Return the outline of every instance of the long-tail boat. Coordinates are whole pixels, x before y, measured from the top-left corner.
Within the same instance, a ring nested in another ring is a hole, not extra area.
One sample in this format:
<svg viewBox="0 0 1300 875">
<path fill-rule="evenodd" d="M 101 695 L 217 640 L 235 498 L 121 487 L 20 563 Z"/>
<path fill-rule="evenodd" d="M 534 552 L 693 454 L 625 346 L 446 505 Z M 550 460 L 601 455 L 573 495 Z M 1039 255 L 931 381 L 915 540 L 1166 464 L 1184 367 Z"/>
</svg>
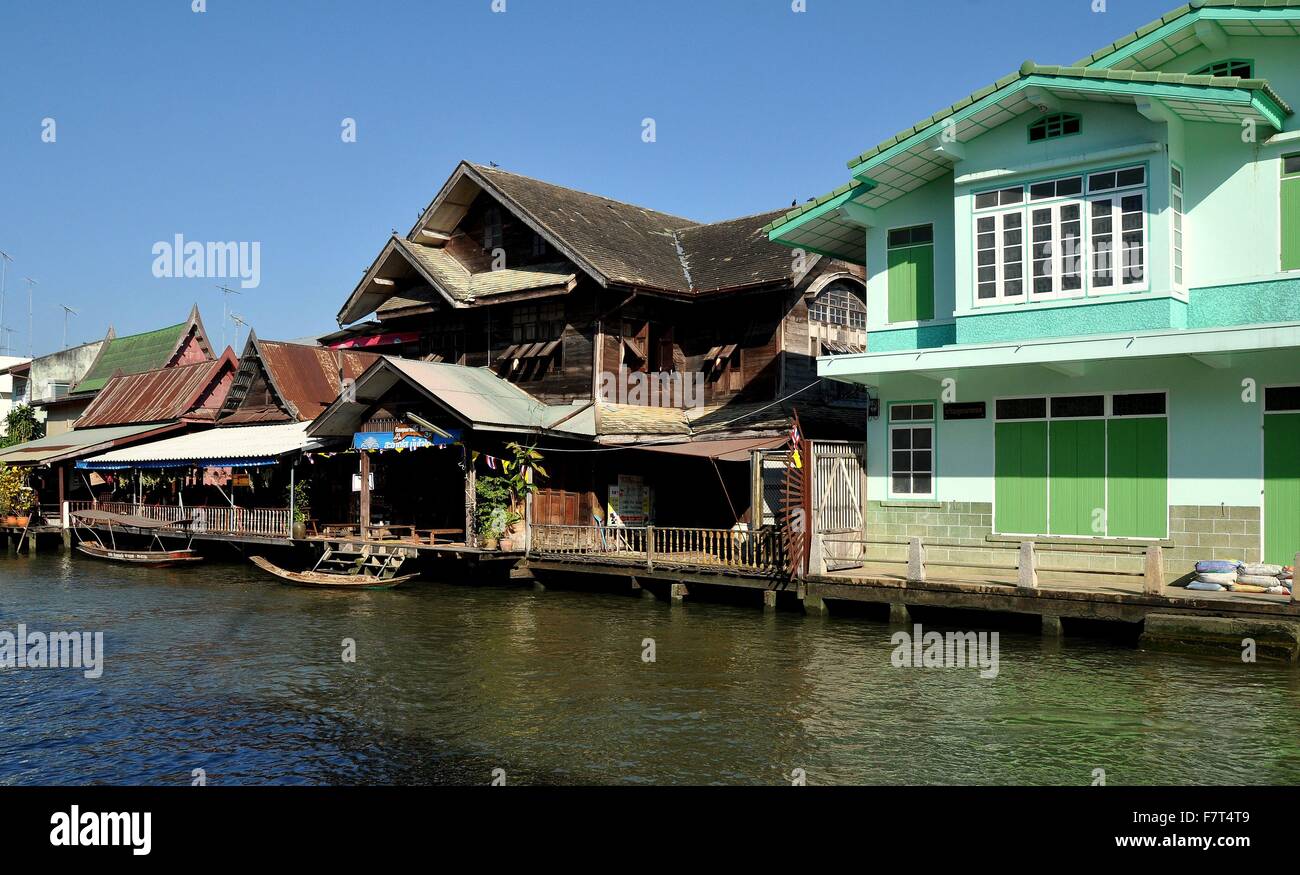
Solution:
<svg viewBox="0 0 1300 875">
<path fill-rule="evenodd" d="M 193 521 L 189 518 L 172 521 L 163 521 L 141 516 L 120 514 L 96 510 L 73 511 L 74 528 L 79 538 L 76 549 L 84 555 L 121 563 L 157 568 L 191 564 L 201 562 L 203 557 L 191 547 L 192 541 L 188 528 Z M 146 533 L 152 536 L 150 547 L 156 545 L 157 549 L 136 549 L 118 546 L 116 540 L 118 528 L 130 533 Z M 186 547 L 180 549 L 169 549 L 162 541 L 159 534 L 165 530 L 169 530 L 187 537 Z M 110 543 L 105 544 L 95 526 L 107 528 Z M 81 536 L 83 530 L 89 534 L 89 538 Z"/>
<path fill-rule="evenodd" d="M 336 589 L 386 590 L 418 578 L 419 574 L 398 575 L 406 557 L 402 552 L 373 549 L 369 544 L 357 550 L 327 548 L 315 568 L 309 571 L 289 571 L 278 566 L 261 556 L 251 556 L 249 560 L 259 568 L 279 578 L 286 584 L 306 587 Z M 329 571 L 322 568 L 334 568 L 339 570 Z"/>
</svg>

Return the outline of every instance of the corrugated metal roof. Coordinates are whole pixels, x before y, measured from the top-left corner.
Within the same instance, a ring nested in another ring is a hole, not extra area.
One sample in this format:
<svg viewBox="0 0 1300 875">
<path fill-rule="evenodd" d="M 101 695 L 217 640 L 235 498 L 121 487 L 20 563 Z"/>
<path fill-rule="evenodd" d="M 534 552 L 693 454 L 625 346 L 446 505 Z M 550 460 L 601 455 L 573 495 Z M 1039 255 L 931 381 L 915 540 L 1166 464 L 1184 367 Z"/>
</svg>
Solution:
<svg viewBox="0 0 1300 875">
<path fill-rule="evenodd" d="M 352 351 L 340 351 L 276 341 L 259 341 L 258 347 L 270 378 L 282 401 L 287 403 L 300 421 L 314 420 L 338 396 L 341 389 L 339 374 L 341 368 L 344 379 L 356 379 L 380 358 L 377 354 Z"/>
<path fill-rule="evenodd" d="M 223 399 L 219 397 L 209 397 L 210 391 L 226 372 L 232 372 L 237 364 L 233 352 L 228 348 L 220 359 L 188 365 L 152 370 L 138 374 L 120 375 L 109 380 L 77 422 L 79 429 L 105 426 L 178 420 L 195 413 L 195 406 L 201 403 L 213 414 Z"/>
<path fill-rule="evenodd" d="M 307 437 L 306 433 L 309 423 L 288 423 L 283 424 L 213 428 L 162 440 L 143 443 L 88 458 L 83 464 L 86 468 L 98 469 L 164 462 L 191 464 L 210 461 L 228 461 L 270 459 L 294 452 L 319 448 L 323 443 Z"/>
<path fill-rule="evenodd" d="M 155 424 L 138 424 L 89 429 L 80 429 L 24 443 L 0 453 L 0 463 L 15 465 L 36 465 L 76 458 L 102 451 L 125 441 L 147 435 L 167 433 L 179 428 L 179 423 Z"/>
<path fill-rule="evenodd" d="M 474 424 L 494 425 L 529 428 L 539 428 L 556 418 L 549 407 L 517 386 L 499 377 L 488 369 L 394 358 L 387 358 L 388 362 L 415 383 Z"/>
<path fill-rule="evenodd" d="M 340 370 L 344 379 L 356 379 L 380 358 L 377 354 L 357 351 L 338 351 L 325 348 L 285 342 L 262 340 L 251 335 L 245 353 L 241 374 L 225 406 L 234 411 L 221 418 L 224 425 L 313 420 L 341 393 Z M 249 391 L 259 370 L 273 396 L 273 406 L 256 401 L 245 402 Z"/>
</svg>

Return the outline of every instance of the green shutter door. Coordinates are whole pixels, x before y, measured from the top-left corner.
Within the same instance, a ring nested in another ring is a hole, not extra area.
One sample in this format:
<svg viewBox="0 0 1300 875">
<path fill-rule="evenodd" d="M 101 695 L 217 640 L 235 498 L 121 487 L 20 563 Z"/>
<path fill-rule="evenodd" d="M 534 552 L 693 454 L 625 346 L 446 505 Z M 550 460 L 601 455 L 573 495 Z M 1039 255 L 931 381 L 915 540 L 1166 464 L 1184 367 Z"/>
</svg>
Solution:
<svg viewBox="0 0 1300 875">
<path fill-rule="evenodd" d="M 1281 235 L 1282 243 L 1281 262 L 1282 270 L 1287 271 L 1300 269 L 1300 175 L 1282 179 L 1281 186 Z"/>
<path fill-rule="evenodd" d="M 1291 565 L 1300 549 L 1300 414 L 1272 414 L 1264 416 L 1264 533 L 1264 562 Z"/>
<path fill-rule="evenodd" d="M 995 425 L 995 531 L 1007 534 L 1047 534 L 1047 500 L 1048 424 L 1041 422 L 1002 422 Z"/>
<path fill-rule="evenodd" d="M 1114 418 L 1108 422 L 1108 535 L 1112 537 L 1167 538 L 1168 499 L 1167 490 L 1168 467 L 1167 463 L 1168 423 L 1166 418 Z"/>
<path fill-rule="evenodd" d="M 933 246 L 914 246 L 888 250 L 888 319 L 890 323 L 930 320 L 934 318 L 933 285 Z"/>
<path fill-rule="evenodd" d="M 1101 420 L 1055 420 L 1050 425 L 1050 533 L 1056 535 L 1092 536 L 1105 534 L 1104 529 L 1094 530 L 1094 515 L 1100 520 L 1104 512 L 1106 497 L 1105 473 L 1106 449 L 1106 423 Z"/>
</svg>

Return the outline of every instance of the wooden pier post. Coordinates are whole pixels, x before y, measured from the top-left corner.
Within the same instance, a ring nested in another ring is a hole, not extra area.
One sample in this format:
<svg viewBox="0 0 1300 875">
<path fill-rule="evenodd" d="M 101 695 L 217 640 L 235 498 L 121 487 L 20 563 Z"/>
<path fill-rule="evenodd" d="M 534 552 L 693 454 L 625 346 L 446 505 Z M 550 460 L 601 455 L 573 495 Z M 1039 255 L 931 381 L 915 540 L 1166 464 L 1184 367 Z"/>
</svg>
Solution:
<svg viewBox="0 0 1300 875">
<path fill-rule="evenodd" d="M 370 455 L 363 450 L 360 454 L 360 487 L 359 510 L 361 533 L 362 540 L 367 537 L 371 521 L 371 491 L 370 487 L 371 465 Z"/>
<path fill-rule="evenodd" d="M 924 547 L 921 538 L 914 537 L 909 540 L 907 578 L 909 582 L 925 582 L 926 576 Z"/>
<path fill-rule="evenodd" d="M 1022 588 L 1037 589 L 1039 585 L 1035 557 L 1034 542 L 1021 542 L 1019 551 L 1018 574 L 1018 586 Z"/>
<path fill-rule="evenodd" d="M 465 529 L 466 547 L 477 547 L 477 533 L 475 529 L 476 505 L 477 501 L 476 490 L 476 472 L 473 460 L 473 456 L 468 447 L 465 447 L 464 503 L 465 517 Z M 532 544 L 530 532 L 529 544 L 530 548 Z M 531 521 L 527 524 L 531 527 Z"/>
<path fill-rule="evenodd" d="M 765 612 L 775 611 L 777 604 L 777 591 L 768 589 L 763 591 L 763 604 Z"/>
<path fill-rule="evenodd" d="M 689 594 L 685 583 L 674 583 L 670 585 L 670 590 L 669 594 L 671 602 L 675 604 L 681 604 Z"/>
<path fill-rule="evenodd" d="M 1157 545 L 1147 547 L 1146 554 L 1143 593 L 1149 595 L 1160 595 L 1163 590 L 1165 579 L 1163 549 Z"/>
</svg>

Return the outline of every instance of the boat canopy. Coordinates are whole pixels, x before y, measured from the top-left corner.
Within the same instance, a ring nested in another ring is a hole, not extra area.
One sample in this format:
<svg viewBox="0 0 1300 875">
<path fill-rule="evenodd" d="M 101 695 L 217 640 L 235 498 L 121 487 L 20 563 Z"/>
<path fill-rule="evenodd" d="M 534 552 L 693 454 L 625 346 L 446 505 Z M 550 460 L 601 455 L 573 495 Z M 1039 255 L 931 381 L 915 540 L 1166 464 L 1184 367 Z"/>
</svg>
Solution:
<svg viewBox="0 0 1300 875">
<path fill-rule="evenodd" d="M 186 518 L 170 521 L 154 519 L 141 516 L 120 514 L 95 510 L 82 510 L 71 513 L 76 519 L 89 523 L 104 523 L 142 529 L 161 529 L 188 525 L 193 522 L 192 518 Z"/>
</svg>

